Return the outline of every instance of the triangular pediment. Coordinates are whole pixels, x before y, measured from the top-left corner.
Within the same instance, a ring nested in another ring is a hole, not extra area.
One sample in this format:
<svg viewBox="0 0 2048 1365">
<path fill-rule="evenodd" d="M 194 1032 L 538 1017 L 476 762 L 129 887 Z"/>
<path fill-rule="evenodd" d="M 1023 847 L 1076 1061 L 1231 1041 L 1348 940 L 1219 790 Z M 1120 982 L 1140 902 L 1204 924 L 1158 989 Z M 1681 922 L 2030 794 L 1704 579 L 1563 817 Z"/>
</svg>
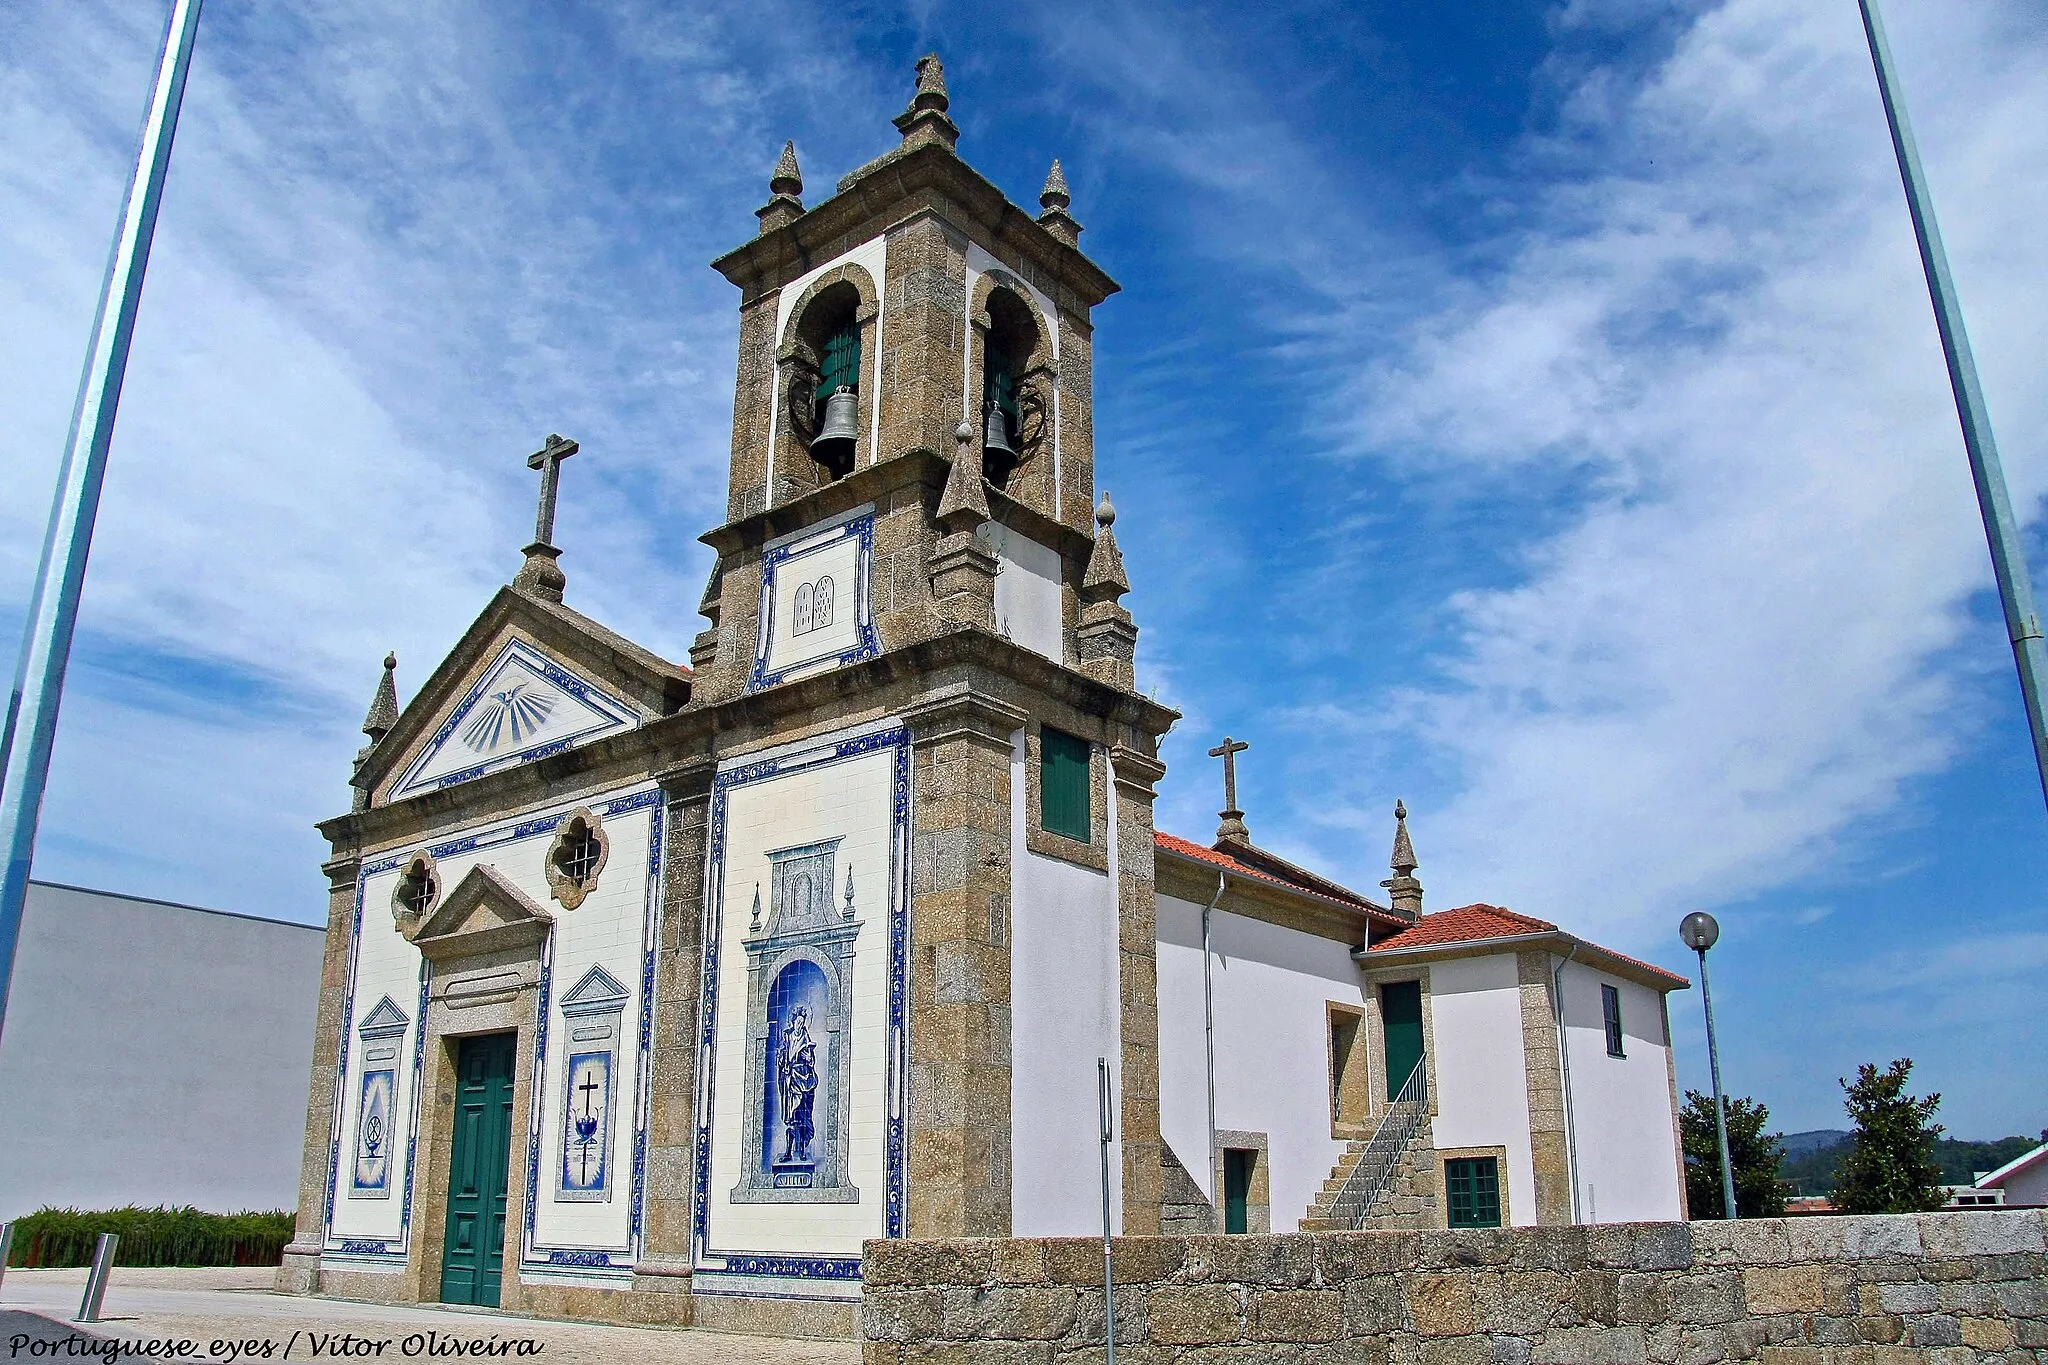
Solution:
<svg viewBox="0 0 2048 1365">
<path fill-rule="evenodd" d="M 507 639 L 475 682 L 455 701 L 391 786 L 390 797 L 396 799 L 462 782 L 571 748 L 638 725 L 644 716 L 627 701 L 522 639 Z"/>
<path fill-rule="evenodd" d="M 568 607 L 513 588 L 501 589 L 403 709 L 389 733 L 373 749 L 356 779 L 373 793 L 372 805 L 415 797 L 626 732 L 673 711 L 688 700 L 691 672 L 656 656 Z"/>
<path fill-rule="evenodd" d="M 561 1010 L 567 1015 L 616 1012 L 622 1009 L 628 997 L 625 988 L 601 966 L 593 966 L 561 999 Z"/>
<path fill-rule="evenodd" d="M 527 946 L 538 946 L 553 923 L 551 915 L 490 864 L 476 864 L 411 936 L 416 947 L 431 961 Z"/>
<path fill-rule="evenodd" d="M 409 1026 L 409 1019 L 387 994 L 383 996 L 358 1025 L 358 1033 L 365 1037 L 401 1033 Z"/>
</svg>

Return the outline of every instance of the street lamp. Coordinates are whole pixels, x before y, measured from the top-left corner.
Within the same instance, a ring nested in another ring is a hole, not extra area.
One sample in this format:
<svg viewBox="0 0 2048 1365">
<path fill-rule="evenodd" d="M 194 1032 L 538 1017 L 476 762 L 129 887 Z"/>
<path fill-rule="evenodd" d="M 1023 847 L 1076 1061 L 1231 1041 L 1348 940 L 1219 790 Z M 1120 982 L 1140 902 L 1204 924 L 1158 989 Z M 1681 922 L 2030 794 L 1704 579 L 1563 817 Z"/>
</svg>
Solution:
<svg viewBox="0 0 2048 1365">
<path fill-rule="evenodd" d="M 1704 912 L 1694 912 L 1684 917 L 1679 928 L 1680 940 L 1698 955 L 1706 1024 L 1725 1215 L 1730 1220 L 1738 1217 L 1733 1176 L 1728 1144 L 1725 1111 L 1718 1061 L 1718 1053 L 1706 959 L 1707 951 L 1718 941 L 1719 927 L 1713 916 Z"/>
</svg>

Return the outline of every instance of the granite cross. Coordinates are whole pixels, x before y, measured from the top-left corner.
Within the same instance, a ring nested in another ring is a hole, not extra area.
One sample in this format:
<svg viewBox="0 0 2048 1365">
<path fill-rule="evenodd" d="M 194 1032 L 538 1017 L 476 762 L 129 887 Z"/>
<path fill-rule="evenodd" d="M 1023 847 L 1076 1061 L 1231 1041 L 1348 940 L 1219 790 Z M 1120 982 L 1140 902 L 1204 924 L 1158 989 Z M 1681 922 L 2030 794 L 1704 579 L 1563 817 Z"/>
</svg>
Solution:
<svg viewBox="0 0 2048 1365">
<path fill-rule="evenodd" d="M 1237 812 L 1235 788 L 1234 758 L 1237 753 L 1248 750 L 1248 742 L 1236 741 L 1226 736 L 1221 746 L 1208 751 L 1210 757 L 1222 757 L 1224 764 L 1224 773 L 1226 809 L 1231 812 Z"/>
<path fill-rule="evenodd" d="M 542 479 L 535 538 L 537 544 L 551 546 L 561 461 L 573 456 L 580 449 L 578 441 L 550 433 L 543 448 L 527 458 L 528 467 L 542 472 Z"/>
</svg>

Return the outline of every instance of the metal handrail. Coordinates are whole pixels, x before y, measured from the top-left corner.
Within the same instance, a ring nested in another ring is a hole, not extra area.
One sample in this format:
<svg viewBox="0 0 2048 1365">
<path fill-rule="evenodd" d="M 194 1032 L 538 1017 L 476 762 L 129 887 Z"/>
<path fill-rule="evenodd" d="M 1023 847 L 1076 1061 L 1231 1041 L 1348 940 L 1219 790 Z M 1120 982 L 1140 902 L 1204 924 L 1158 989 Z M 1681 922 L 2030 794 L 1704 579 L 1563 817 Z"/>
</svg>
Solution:
<svg viewBox="0 0 2048 1365">
<path fill-rule="evenodd" d="M 1420 1059 L 1389 1106 L 1364 1151 L 1332 1205 L 1330 1219 L 1340 1227 L 1357 1228 L 1387 1186 L 1400 1159 L 1427 1114 L 1425 1066 Z"/>
</svg>

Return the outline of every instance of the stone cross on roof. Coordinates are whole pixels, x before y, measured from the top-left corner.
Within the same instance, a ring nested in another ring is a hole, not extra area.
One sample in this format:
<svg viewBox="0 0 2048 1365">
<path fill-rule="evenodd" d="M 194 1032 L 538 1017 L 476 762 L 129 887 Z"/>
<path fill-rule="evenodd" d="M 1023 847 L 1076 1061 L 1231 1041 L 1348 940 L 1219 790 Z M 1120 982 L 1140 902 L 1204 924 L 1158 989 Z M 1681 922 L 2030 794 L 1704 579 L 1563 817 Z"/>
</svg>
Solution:
<svg viewBox="0 0 2048 1365">
<path fill-rule="evenodd" d="M 566 580 L 556 561 L 561 552 L 552 542 L 561 462 L 579 452 L 579 442 L 550 433 L 542 449 L 527 457 L 527 466 L 542 474 L 534 542 L 524 549 L 526 559 L 513 583 L 513 587 L 556 602 L 561 602 Z"/>
<path fill-rule="evenodd" d="M 1236 754 L 1249 749 L 1248 743 L 1225 736 L 1222 745 L 1208 751 L 1210 757 L 1222 757 L 1224 764 L 1225 808 L 1222 812 L 1217 837 L 1218 842 L 1232 841 L 1250 843 L 1250 836 L 1237 802 L 1234 759 Z"/>
<path fill-rule="evenodd" d="M 546 439 L 543 448 L 527 457 L 527 467 L 540 471 L 542 476 L 536 526 L 535 543 L 551 546 L 556 507 L 561 462 L 577 453 L 580 447 L 577 441 L 551 433 Z"/>
</svg>

